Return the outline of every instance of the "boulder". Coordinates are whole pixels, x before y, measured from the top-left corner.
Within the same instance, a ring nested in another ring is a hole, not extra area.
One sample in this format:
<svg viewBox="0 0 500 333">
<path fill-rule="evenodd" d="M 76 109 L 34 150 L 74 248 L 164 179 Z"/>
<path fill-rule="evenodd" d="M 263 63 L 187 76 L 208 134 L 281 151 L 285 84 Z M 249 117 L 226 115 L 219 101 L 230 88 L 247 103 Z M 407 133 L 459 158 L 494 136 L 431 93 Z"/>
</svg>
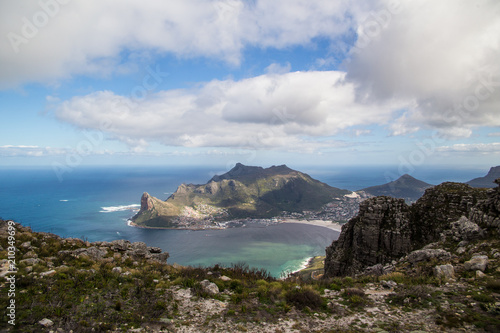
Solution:
<svg viewBox="0 0 500 333">
<path fill-rule="evenodd" d="M 24 263 L 28 266 L 32 266 L 38 264 L 41 260 L 37 258 L 30 258 L 21 260 L 20 261 L 19 263 Z"/>
<path fill-rule="evenodd" d="M 208 280 L 204 280 L 201 282 L 200 283 L 204 292 L 209 293 L 207 294 L 215 295 L 219 293 L 219 289 L 217 285 L 215 283 L 211 282 Z"/>
<path fill-rule="evenodd" d="M 477 270 L 476 273 L 476 278 L 482 278 L 486 277 L 486 274 L 479 270 Z"/>
<path fill-rule="evenodd" d="M 169 253 L 165 252 L 163 253 L 155 253 L 151 254 L 151 258 L 154 260 L 165 263 L 169 257 Z"/>
<path fill-rule="evenodd" d="M 451 258 L 451 254 L 443 249 L 423 249 L 414 251 L 407 255 L 406 260 L 407 261 L 413 264 L 418 264 L 416 263 L 422 262 L 429 261 L 433 259 L 436 259 L 440 261 L 449 261 Z"/>
<path fill-rule="evenodd" d="M 41 326 L 46 327 L 50 327 L 55 323 L 49 319 L 45 318 L 43 319 L 38 322 Z"/>
<path fill-rule="evenodd" d="M 162 249 L 158 247 L 149 247 L 147 248 L 150 253 L 155 254 L 162 253 Z"/>
<path fill-rule="evenodd" d="M 488 261 L 488 256 L 484 255 L 474 255 L 471 259 L 471 260 L 465 262 L 464 264 L 464 268 L 469 271 L 475 271 L 479 270 L 479 271 L 483 272 L 486 270 L 489 260 Z"/>
<path fill-rule="evenodd" d="M 114 267 L 112 270 L 113 273 L 117 273 L 118 274 L 122 273 L 122 268 L 120 267 Z"/>
<path fill-rule="evenodd" d="M 75 251 L 75 253 L 78 257 L 83 256 L 87 256 L 91 259 L 94 260 L 98 260 L 102 259 L 106 254 L 107 256 L 107 251 L 97 247 L 93 246 L 93 247 L 86 248 L 82 248 Z"/>
<path fill-rule="evenodd" d="M 446 234 L 451 236 L 454 241 L 468 241 L 477 239 L 483 236 L 484 232 L 477 224 L 471 221 L 466 217 L 462 216 L 459 220 L 451 224 L 451 229 L 446 232 Z"/>
<path fill-rule="evenodd" d="M 48 271 L 40 273 L 40 276 L 45 277 L 45 276 L 49 276 L 57 273 L 56 272 L 55 270 L 51 270 L 49 271 Z"/>
<path fill-rule="evenodd" d="M 151 258 L 151 256 L 147 246 L 144 242 L 135 242 L 130 245 L 130 250 L 128 251 L 129 255 L 136 259 L 143 258 L 147 258 L 145 259 Z"/>
<path fill-rule="evenodd" d="M 118 252 L 118 251 L 122 252 L 127 251 L 130 242 L 122 239 L 123 240 L 118 240 L 112 241 L 109 245 L 109 246 L 114 252 Z"/>
<path fill-rule="evenodd" d="M 443 265 L 439 265 L 434 267 L 433 272 L 434 270 L 434 275 L 439 278 L 443 278 L 447 280 L 456 278 L 455 277 L 455 272 L 454 267 L 450 264 L 447 264 Z"/>
<path fill-rule="evenodd" d="M 391 280 L 385 281 L 386 280 L 382 280 L 381 283 L 383 287 L 387 289 L 391 289 L 395 288 L 398 284 L 395 282 Z"/>
</svg>

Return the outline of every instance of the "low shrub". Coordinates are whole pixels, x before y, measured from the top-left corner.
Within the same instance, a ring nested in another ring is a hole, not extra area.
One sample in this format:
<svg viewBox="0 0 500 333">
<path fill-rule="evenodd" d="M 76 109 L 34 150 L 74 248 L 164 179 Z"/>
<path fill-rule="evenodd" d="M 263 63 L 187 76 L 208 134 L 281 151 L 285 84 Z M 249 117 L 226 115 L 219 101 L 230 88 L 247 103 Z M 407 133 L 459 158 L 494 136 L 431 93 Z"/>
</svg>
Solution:
<svg viewBox="0 0 500 333">
<path fill-rule="evenodd" d="M 296 306 L 297 308 L 302 309 L 308 307 L 313 310 L 318 309 L 324 307 L 324 302 L 319 293 L 311 288 L 305 287 L 300 289 L 296 288 L 286 293 L 285 297 L 287 302 Z"/>
</svg>

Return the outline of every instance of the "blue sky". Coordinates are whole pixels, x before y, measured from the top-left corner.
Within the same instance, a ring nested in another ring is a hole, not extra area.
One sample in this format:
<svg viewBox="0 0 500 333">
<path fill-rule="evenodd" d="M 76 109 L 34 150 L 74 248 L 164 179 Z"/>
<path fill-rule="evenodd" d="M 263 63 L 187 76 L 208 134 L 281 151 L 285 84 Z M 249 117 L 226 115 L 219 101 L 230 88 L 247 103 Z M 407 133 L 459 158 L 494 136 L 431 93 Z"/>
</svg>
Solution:
<svg viewBox="0 0 500 333">
<path fill-rule="evenodd" d="M 36 1 L 1 1 L 0 7 L 0 107 L 2 126 L 0 141 L 0 165 L 45 165 L 69 170 L 82 165 L 119 164 L 181 165 L 200 164 L 229 166 L 237 162 L 253 165 L 383 165 L 424 167 L 428 165 L 463 165 L 485 169 L 500 163 L 500 5 L 495 1 L 379 1 L 229 0 L 127 1 L 40 0 Z"/>
</svg>

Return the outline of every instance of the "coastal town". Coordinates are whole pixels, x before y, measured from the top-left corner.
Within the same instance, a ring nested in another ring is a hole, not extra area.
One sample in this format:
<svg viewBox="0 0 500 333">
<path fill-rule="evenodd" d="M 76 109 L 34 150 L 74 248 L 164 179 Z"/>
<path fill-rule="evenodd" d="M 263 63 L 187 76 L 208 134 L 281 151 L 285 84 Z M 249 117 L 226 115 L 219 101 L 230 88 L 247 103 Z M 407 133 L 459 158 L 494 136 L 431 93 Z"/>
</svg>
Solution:
<svg viewBox="0 0 500 333">
<path fill-rule="evenodd" d="M 359 203 L 371 196 L 361 191 L 349 194 L 339 198 L 335 198 L 329 203 L 323 206 L 321 210 L 317 211 L 313 211 L 291 212 L 283 211 L 280 216 L 269 218 L 259 218 L 229 219 L 229 214 L 227 209 L 216 207 L 206 204 L 199 204 L 194 207 L 185 207 L 180 215 L 174 221 L 179 226 L 175 229 L 205 230 L 214 229 L 224 229 L 238 227 L 245 227 L 251 225 L 267 226 L 294 221 L 327 221 L 341 225 L 347 222 L 359 212 Z"/>
</svg>

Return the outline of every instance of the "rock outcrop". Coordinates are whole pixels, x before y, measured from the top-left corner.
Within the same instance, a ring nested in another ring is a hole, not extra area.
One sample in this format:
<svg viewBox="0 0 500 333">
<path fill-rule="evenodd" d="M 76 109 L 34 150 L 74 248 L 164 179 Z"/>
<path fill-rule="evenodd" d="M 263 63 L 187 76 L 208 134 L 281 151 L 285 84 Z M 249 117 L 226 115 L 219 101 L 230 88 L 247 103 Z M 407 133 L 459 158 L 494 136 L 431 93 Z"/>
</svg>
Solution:
<svg viewBox="0 0 500 333">
<path fill-rule="evenodd" d="M 417 202 L 410 206 L 406 205 L 402 199 L 396 199 L 388 197 L 376 197 L 367 200 L 360 205 L 360 212 L 344 226 L 338 240 L 333 242 L 331 246 L 326 249 L 325 270 L 325 277 L 352 275 L 360 272 L 369 267 L 373 271 L 386 272 L 383 265 L 389 263 L 442 238 L 450 236 L 455 241 L 467 241 L 482 237 L 484 228 L 500 228 L 500 188 L 490 190 L 473 188 L 465 184 L 447 182 L 429 189 L 425 193 Z M 413 252 L 411 257 L 418 258 L 433 250 L 424 250 Z M 500 179 L 495 182 L 500 185 Z"/>
<path fill-rule="evenodd" d="M 389 197 L 375 197 L 360 203 L 360 213 L 343 227 L 339 238 L 331 247 L 327 248 L 325 267 L 325 274 L 330 276 L 351 274 L 360 270 L 365 267 L 393 260 L 405 255 L 411 249 L 409 221 L 409 208 L 402 199 L 396 199 Z"/>
</svg>

